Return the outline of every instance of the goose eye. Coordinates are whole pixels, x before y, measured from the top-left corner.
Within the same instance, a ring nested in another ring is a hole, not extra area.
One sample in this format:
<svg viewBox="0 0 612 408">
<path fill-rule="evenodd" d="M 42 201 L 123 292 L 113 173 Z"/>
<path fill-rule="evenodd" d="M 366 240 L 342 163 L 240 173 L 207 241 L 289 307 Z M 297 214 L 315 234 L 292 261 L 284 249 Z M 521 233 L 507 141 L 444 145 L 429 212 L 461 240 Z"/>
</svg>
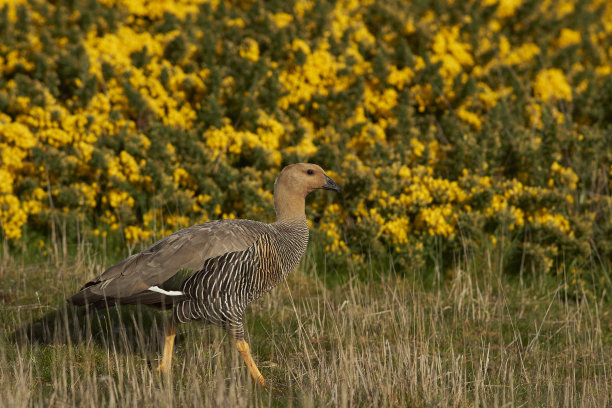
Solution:
<svg viewBox="0 0 612 408">
<path fill-rule="evenodd" d="M 314 173 L 315 172 L 311 169 L 309 169 L 308 171 L 307 169 L 307 174 L 309 175 L 313 175 Z"/>
</svg>

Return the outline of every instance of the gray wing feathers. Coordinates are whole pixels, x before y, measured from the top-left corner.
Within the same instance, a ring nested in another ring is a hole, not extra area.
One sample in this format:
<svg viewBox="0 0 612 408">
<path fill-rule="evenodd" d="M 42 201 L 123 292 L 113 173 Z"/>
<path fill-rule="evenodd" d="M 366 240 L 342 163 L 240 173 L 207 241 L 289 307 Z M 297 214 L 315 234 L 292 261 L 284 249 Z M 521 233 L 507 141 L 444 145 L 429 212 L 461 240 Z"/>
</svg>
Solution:
<svg viewBox="0 0 612 408">
<path fill-rule="evenodd" d="M 249 247 L 263 234 L 271 227 L 267 224 L 248 220 L 219 220 L 205 223 L 186 228 L 164 238 L 140 253 L 133 255 L 121 262 L 111 267 L 98 277 L 85 285 L 79 293 L 68 300 L 72 303 L 81 304 L 87 302 L 91 299 L 97 301 L 104 297 L 121 298 L 130 297 L 146 290 L 151 286 L 161 285 L 182 269 L 188 269 L 199 270 L 207 259 L 217 257 L 229 252 L 243 251 Z"/>
</svg>

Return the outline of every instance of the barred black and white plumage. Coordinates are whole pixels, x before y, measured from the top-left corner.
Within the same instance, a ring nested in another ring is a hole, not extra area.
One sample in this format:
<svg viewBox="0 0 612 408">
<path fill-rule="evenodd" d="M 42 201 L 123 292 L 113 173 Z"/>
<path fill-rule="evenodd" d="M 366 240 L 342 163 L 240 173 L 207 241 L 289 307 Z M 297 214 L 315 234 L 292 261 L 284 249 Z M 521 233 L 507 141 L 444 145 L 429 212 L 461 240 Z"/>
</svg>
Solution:
<svg viewBox="0 0 612 408">
<path fill-rule="evenodd" d="M 192 321 L 199 321 L 223 327 L 231 334 L 252 375 L 262 385 L 266 384 L 251 357 L 248 344 L 244 341 L 243 314 L 248 304 L 272 289 L 296 267 L 304 254 L 308 243 L 308 226 L 304 211 L 306 195 L 317 189 L 341 190 L 318 165 L 301 163 L 285 167 L 275 184 L 274 203 L 277 219 L 272 225 L 250 220 L 219 220 L 191 226 L 162 239 L 148 248 L 111 267 L 101 275 L 84 285 L 68 302 L 75 305 L 91 305 L 95 307 L 118 304 L 142 304 L 161 309 L 173 308 L 173 319 L 168 327 L 160 371 L 167 371 L 170 365 L 176 324 Z"/>
<path fill-rule="evenodd" d="M 306 249 L 308 241 L 308 230 L 306 222 L 298 222 L 288 225 L 261 225 L 261 234 L 255 242 L 245 250 L 232 252 L 206 260 L 202 268 L 185 280 L 180 290 L 184 294 L 174 307 L 174 318 L 181 323 L 196 320 L 200 320 L 223 327 L 237 339 L 243 338 L 242 315 L 247 305 L 273 288 L 287 276 L 298 264 Z"/>
</svg>

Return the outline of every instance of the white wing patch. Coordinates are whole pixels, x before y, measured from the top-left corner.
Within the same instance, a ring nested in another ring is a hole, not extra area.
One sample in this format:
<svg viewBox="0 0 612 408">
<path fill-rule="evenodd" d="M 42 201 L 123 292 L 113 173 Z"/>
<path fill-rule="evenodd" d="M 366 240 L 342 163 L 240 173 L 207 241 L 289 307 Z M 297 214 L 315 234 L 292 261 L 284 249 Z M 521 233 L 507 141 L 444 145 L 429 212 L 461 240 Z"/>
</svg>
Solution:
<svg viewBox="0 0 612 408">
<path fill-rule="evenodd" d="M 157 286 L 152 286 L 147 289 L 154 292 L 157 292 L 163 294 L 167 296 L 180 296 L 185 294 L 181 291 L 167 291 L 162 289 Z"/>
</svg>

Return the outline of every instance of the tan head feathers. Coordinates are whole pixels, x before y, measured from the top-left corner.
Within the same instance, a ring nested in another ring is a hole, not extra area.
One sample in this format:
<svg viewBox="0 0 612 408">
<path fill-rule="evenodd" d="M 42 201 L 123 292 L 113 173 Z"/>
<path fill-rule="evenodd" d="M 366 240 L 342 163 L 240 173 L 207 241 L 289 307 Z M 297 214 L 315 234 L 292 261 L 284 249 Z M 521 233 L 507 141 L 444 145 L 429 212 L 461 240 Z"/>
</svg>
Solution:
<svg viewBox="0 0 612 408">
<path fill-rule="evenodd" d="M 298 163 L 284 167 L 275 184 L 274 195 L 274 202 L 277 215 L 277 220 L 295 218 L 305 218 L 304 201 L 306 196 L 311 192 L 317 189 L 326 189 L 340 192 L 340 187 L 326 175 L 325 171 L 318 165 L 306 163 Z"/>
</svg>

